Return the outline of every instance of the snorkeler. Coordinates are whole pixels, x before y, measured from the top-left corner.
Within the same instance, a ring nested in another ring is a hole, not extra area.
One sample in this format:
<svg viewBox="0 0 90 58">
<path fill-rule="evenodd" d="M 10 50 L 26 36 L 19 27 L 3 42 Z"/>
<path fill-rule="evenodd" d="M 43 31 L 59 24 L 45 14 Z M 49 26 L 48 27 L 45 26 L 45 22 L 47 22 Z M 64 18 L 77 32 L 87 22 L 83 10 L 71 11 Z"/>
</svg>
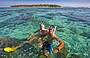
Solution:
<svg viewBox="0 0 90 58">
<path fill-rule="evenodd" d="M 64 47 L 64 42 L 56 36 L 54 32 L 55 32 L 56 28 L 54 25 L 51 25 L 49 28 L 49 32 L 46 38 L 45 37 L 46 42 L 45 40 L 42 47 L 43 52 L 44 50 L 44 55 L 47 56 L 49 55 L 50 52 L 50 54 L 53 53 L 51 52 L 56 53 Z M 55 39 L 60 42 L 60 45 L 54 49 L 53 48 L 53 52 L 52 49 L 52 44 L 54 39 Z"/>
<path fill-rule="evenodd" d="M 42 48 L 42 41 L 44 37 L 48 34 L 49 30 L 47 29 L 45 29 L 45 25 L 42 23 L 40 23 L 40 29 L 33 33 L 32 34 L 28 39 L 18 46 L 14 47 L 10 47 L 12 48 L 8 47 L 4 48 L 4 51 L 9 52 L 14 51 L 19 48 L 23 46 L 25 46 L 23 45 L 31 42 L 37 39 L 38 39 L 39 43 L 39 48 Z M 38 35 L 32 36 L 36 33 L 40 33 Z"/>
<path fill-rule="evenodd" d="M 21 47 L 25 44 L 29 43 L 36 39 L 38 39 L 39 42 L 40 53 L 40 55 L 42 51 L 44 55 L 47 56 L 53 52 L 53 53 L 57 53 L 58 51 L 64 47 L 64 42 L 60 39 L 54 34 L 56 28 L 54 27 L 56 26 L 51 25 L 49 28 L 49 30 L 45 29 L 44 23 L 43 25 L 41 22 L 40 26 L 40 30 L 35 31 L 37 32 L 32 33 L 32 35 L 27 39 L 28 40 L 23 42 L 23 43 L 16 47 L 11 49 L 10 48 L 6 48 L 4 50 L 8 51 L 8 49 L 11 50 L 8 52 L 16 50 L 17 48 Z M 52 47 L 53 41 L 55 39 L 60 42 L 60 45 L 57 47 L 52 51 Z M 36 33 L 40 33 L 37 35 L 33 37 L 35 38 L 31 37 Z M 38 38 L 38 37 L 39 37 L 40 38 Z"/>
<path fill-rule="evenodd" d="M 47 29 L 45 29 L 45 25 L 42 23 L 40 23 L 40 29 L 30 35 L 30 37 L 20 45 L 19 44 L 18 48 L 23 46 L 25 44 L 32 42 L 33 40 L 38 39 L 39 43 L 39 48 L 42 48 L 42 41 L 44 37 L 48 34 L 49 30 Z M 36 33 L 40 33 L 38 35 L 32 36 Z"/>
</svg>

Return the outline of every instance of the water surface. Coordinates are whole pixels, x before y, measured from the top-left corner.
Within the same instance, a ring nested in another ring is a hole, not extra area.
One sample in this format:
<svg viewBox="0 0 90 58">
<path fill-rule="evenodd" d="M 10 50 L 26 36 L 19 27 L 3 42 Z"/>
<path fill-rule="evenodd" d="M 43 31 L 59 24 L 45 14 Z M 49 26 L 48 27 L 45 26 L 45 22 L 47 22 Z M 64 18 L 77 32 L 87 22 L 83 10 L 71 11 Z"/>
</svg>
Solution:
<svg viewBox="0 0 90 58">
<path fill-rule="evenodd" d="M 28 38 L 30 34 L 31 34 L 35 31 L 39 29 L 39 24 L 40 22 L 44 22 L 46 26 L 47 30 L 49 25 L 53 25 L 57 26 L 57 28 L 55 33 L 58 37 L 64 41 L 65 45 L 65 46 L 69 51 L 69 57 L 72 54 L 80 55 L 81 56 L 85 56 L 83 57 L 88 58 L 90 55 L 90 8 L 0 8 L 0 37 L 5 37 L 7 36 L 11 38 L 15 38 L 19 40 L 22 40 Z M 16 58 L 16 57 L 18 58 L 22 57 L 23 58 L 29 58 L 31 55 L 31 58 L 34 58 L 38 56 L 37 54 L 38 49 L 36 47 L 35 49 L 35 44 L 31 44 L 29 45 L 25 45 L 25 49 L 24 47 L 15 51 L 16 52 L 11 53 L 12 56 Z M 58 45 L 57 43 L 59 42 L 55 41 L 57 42 L 53 44 L 57 46 Z M 25 50 L 27 51 L 22 51 Z"/>
</svg>

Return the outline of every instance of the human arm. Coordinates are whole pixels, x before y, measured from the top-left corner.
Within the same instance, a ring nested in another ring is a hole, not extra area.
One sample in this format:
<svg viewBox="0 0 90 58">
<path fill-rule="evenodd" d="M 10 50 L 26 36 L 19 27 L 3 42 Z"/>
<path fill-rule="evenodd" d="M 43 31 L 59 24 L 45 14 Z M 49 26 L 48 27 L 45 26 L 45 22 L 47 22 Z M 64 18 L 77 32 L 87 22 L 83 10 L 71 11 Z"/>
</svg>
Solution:
<svg viewBox="0 0 90 58">
<path fill-rule="evenodd" d="M 64 47 L 64 42 L 55 35 L 56 36 L 54 36 L 56 40 L 60 42 L 61 44 L 53 50 L 53 53 L 56 53 Z"/>
<path fill-rule="evenodd" d="M 39 30 L 35 31 L 35 32 L 31 34 L 27 40 L 28 40 L 36 33 L 40 31 L 41 30 Z"/>
<path fill-rule="evenodd" d="M 32 41 L 36 38 L 32 39 L 32 36 L 36 33 L 40 31 L 41 30 L 38 30 L 36 31 L 30 35 L 27 39 L 27 41 L 25 41 L 21 44 L 18 46 L 18 48 L 23 46 L 24 44 L 32 42 Z"/>
</svg>

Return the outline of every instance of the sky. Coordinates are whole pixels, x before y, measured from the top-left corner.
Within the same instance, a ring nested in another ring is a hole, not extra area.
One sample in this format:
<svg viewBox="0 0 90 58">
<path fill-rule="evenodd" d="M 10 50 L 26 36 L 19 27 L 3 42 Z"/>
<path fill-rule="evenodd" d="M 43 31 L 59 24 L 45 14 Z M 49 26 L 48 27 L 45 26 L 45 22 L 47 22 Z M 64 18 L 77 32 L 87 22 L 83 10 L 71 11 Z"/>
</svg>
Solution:
<svg viewBox="0 0 90 58">
<path fill-rule="evenodd" d="M 90 7 L 90 0 L 0 0 L 0 7 L 8 7 L 12 5 L 25 5 L 38 4 L 55 4 L 60 5 L 64 7 Z"/>
</svg>

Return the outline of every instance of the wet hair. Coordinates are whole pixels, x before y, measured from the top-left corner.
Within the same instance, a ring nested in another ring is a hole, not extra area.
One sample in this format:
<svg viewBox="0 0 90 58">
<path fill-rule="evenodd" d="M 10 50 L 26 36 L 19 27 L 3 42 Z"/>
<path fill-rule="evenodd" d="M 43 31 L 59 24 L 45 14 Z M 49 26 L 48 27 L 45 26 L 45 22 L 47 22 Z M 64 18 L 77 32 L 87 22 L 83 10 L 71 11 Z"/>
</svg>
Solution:
<svg viewBox="0 0 90 58">
<path fill-rule="evenodd" d="M 51 26 L 50 24 L 49 29 L 52 28 L 54 30 L 56 30 L 56 26 L 52 25 Z"/>
</svg>

